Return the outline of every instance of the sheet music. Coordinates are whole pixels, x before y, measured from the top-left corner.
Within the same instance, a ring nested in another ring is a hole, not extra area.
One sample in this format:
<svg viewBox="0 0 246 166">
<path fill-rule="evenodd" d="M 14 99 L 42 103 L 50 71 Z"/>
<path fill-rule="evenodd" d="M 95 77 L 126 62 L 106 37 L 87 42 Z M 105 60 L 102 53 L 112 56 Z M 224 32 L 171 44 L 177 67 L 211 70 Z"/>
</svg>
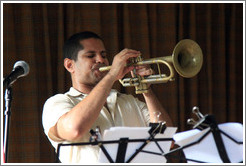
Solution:
<svg viewBox="0 0 246 166">
<path fill-rule="evenodd" d="M 211 133 L 205 137 L 201 142 L 184 149 L 183 150 L 186 157 L 187 158 L 205 162 L 214 163 L 223 163 L 223 162 L 220 158 L 212 133 Z M 224 135 L 222 133 L 222 139 L 223 141 L 229 158 L 232 163 L 237 163 L 243 161 L 243 144 L 238 144 L 234 142 Z M 200 138 L 207 132 L 209 131 L 209 128 L 208 128 L 201 131 L 197 129 L 195 129 L 183 132 L 177 133 L 174 136 L 175 143 L 179 145 L 179 146 L 183 146 L 191 143 L 196 141 Z M 243 125 L 239 123 L 224 123 L 218 125 L 219 129 L 223 131 L 234 139 L 243 142 Z"/>
<path fill-rule="evenodd" d="M 114 140 L 119 140 L 120 138 L 127 137 L 130 139 L 146 139 L 150 136 L 148 132 L 150 129 L 150 127 L 113 127 L 108 130 L 105 131 L 103 135 L 103 141 Z M 166 162 L 166 158 L 162 156 L 158 155 L 140 152 L 131 162 L 132 163 L 162 163 Z M 143 143 L 144 142 L 141 142 L 137 143 L 128 143 L 125 159 L 126 162 L 132 155 Z M 116 144 L 104 144 L 105 147 L 112 159 L 114 160 L 115 162 L 118 149 L 118 143 Z M 175 133 L 177 129 L 176 127 L 167 127 L 165 130 L 164 134 L 158 134 L 154 137 L 156 138 L 172 138 Z M 157 145 L 153 142 L 148 143 L 143 150 L 145 150 L 153 152 L 161 153 L 160 149 L 158 149 Z M 159 145 L 160 145 L 164 152 L 168 152 L 170 149 L 171 145 L 171 141 L 158 141 Z M 103 163 L 107 163 L 109 162 L 105 155 L 104 154 L 100 148 L 99 155 L 99 162 Z"/>
</svg>

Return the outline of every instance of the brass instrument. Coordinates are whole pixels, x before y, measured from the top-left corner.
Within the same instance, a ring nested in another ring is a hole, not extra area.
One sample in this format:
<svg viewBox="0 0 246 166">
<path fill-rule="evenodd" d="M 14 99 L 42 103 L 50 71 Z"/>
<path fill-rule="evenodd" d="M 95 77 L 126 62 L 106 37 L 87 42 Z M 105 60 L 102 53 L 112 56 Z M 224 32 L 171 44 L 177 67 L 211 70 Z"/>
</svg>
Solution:
<svg viewBox="0 0 246 166">
<path fill-rule="evenodd" d="M 157 64 L 158 70 L 158 74 L 154 75 L 146 76 L 145 77 L 134 75 L 134 77 L 132 78 L 125 78 L 121 80 L 119 80 L 121 84 L 125 87 L 131 86 L 135 86 L 136 90 L 136 94 L 145 93 L 149 90 L 147 84 L 150 84 L 165 83 L 169 81 L 173 81 L 174 79 L 174 70 L 172 66 L 174 66 L 174 67 L 178 74 L 182 76 L 182 77 L 189 78 L 195 76 L 200 70 L 202 66 L 203 62 L 203 56 L 202 51 L 198 44 L 194 41 L 189 39 L 184 39 L 177 43 L 175 47 L 171 56 L 161 57 L 144 60 L 140 57 L 134 58 L 130 64 L 127 64 L 127 66 L 133 65 L 135 66 L 140 65 Z M 160 64 L 163 64 L 167 66 L 170 72 L 168 77 L 166 74 L 162 74 L 160 68 Z M 100 71 L 103 71 L 110 70 L 111 66 L 107 66 L 99 68 Z"/>
</svg>

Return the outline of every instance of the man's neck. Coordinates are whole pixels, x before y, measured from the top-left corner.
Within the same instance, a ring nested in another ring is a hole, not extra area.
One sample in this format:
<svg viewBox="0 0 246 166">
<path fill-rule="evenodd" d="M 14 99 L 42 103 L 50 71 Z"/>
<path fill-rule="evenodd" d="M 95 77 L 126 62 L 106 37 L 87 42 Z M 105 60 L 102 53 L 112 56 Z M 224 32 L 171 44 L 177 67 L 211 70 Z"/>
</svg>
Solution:
<svg viewBox="0 0 246 166">
<path fill-rule="evenodd" d="M 74 86 L 72 87 L 79 91 L 83 93 L 88 94 L 91 92 L 94 87 L 94 86 L 85 85 L 83 84 L 78 85 L 76 84 L 71 85 Z"/>
</svg>

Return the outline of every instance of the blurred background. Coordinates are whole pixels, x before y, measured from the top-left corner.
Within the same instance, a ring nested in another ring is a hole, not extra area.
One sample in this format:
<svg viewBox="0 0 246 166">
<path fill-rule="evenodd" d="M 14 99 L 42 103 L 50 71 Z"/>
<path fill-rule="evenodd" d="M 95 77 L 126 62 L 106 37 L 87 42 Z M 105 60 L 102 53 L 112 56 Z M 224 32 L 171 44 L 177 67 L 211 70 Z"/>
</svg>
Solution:
<svg viewBox="0 0 246 166">
<path fill-rule="evenodd" d="M 202 114 L 213 114 L 218 123 L 233 122 L 243 123 L 243 13 L 243 3 L 112 3 L 3 3 L 3 78 L 11 72 L 16 61 L 23 60 L 29 64 L 30 72 L 27 76 L 19 79 L 13 85 L 13 98 L 11 110 L 11 119 L 9 133 L 9 149 L 8 162 L 17 163 L 38 163 L 55 162 L 55 151 L 44 134 L 42 124 L 42 111 L 44 102 L 52 95 L 66 92 L 71 86 L 70 76 L 63 66 L 62 51 L 64 40 L 75 33 L 87 30 L 96 32 L 103 37 L 107 49 L 110 62 L 112 62 L 113 56 L 125 47 L 140 50 L 144 59 L 172 55 L 173 50 L 178 41 L 187 38 L 194 40 L 199 44 L 203 52 L 204 60 L 202 68 L 198 75 L 192 78 L 183 78 L 177 74 L 174 82 L 153 85 L 153 89 L 161 102 L 170 115 L 179 132 L 193 128 L 186 123 L 187 119 L 193 117 L 192 106 L 198 106 Z M 117 82 L 113 87 L 120 91 L 131 94 L 143 101 L 142 95 L 135 95 L 135 88 L 124 88 Z M 2 110 L 6 110 L 3 104 Z"/>
</svg>

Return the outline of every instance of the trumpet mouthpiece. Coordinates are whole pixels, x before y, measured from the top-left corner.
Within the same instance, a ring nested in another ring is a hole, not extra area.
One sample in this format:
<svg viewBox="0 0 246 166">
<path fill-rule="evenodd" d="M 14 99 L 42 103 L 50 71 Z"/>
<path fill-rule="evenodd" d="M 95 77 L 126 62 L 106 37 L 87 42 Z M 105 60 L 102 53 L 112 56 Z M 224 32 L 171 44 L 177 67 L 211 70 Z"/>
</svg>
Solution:
<svg viewBox="0 0 246 166">
<path fill-rule="evenodd" d="M 102 72 L 107 71 L 111 69 L 111 66 L 103 66 L 105 67 L 100 67 L 99 70 L 100 71 Z"/>
</svg>

